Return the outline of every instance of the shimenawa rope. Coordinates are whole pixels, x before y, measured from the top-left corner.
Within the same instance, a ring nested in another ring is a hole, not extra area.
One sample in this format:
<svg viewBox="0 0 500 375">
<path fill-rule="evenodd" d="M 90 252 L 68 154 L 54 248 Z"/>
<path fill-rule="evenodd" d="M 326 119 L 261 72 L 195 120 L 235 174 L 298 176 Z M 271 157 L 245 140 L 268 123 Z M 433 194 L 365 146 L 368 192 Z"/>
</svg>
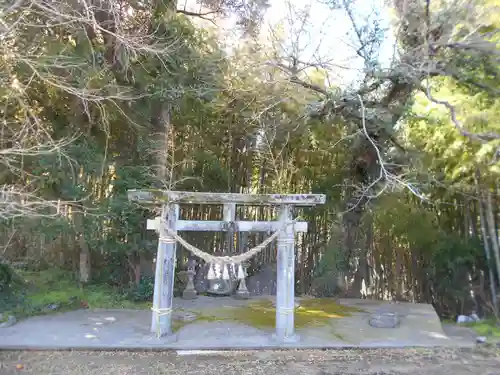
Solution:
<svg viewBox="0 0 500 375">
<path fill-rule="evenodd" d="M 172 239 L 176 241 L 194 255 L 208 263 L 213 264 L 218 264 L 222 265 L 229 264 L 240 264 L 256 255 L 264 249 L 274 240 L 278 237 L 280 233 L 290 225 L 294 225 L 298 219 L 285 223 L 285 224 L 260 244 L 242 254 L 234 256 L 214 256 L 203 251 L 187 242 L 174 231 L 169 228 L 163 220 L 162 222 L 164 231 L 166 235 L 161 236 L 159 240 L 162 242 L 173 243 Z M 291 240 L 288 240 L 284 243 L 291 243 Z"/>
</svg>

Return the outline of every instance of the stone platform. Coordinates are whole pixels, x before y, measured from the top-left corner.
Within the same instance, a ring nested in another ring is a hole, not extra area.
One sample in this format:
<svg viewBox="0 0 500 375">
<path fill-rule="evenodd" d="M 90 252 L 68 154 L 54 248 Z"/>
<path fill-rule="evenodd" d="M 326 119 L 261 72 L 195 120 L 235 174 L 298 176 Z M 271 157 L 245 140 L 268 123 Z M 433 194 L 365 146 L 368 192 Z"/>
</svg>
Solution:
<svg viewBox="0 0 500 375">
<path fill-rule="evenodd" d="M 151 310 L 81 310 L 26 319 L 11 327 L 0 330 L 0 349 L 74 349 L 107 350 L 119 349 L 140 350 L 209 350 L 287 348 L 307 349 L 330 348 L 434 347 L 438 346 L 459 347 L 469 347 L 474 345 L 474 341 L 456 337 L 450 338 L 445 334 L 438 317 L 431 305 L 423 304 L 398 303 L 394 304 L 380 301 L 349 299 L 336 300 L 339 304 L 362 310 L 353 313 L 349 316 L 332 318 L 320 325 L 305 326 L 297 329 L 298 341 L 281 345 L 274 340 L 272 327 L 256 327 L 237 320 L 217 319 L 217 312 L 242 308 L 256 300 L 242 301 L 227 297 L 214 298 L 201 296 L 195 300 L 174 299 L 174 325 L 176 332 L 174 336 L 158 339 L 150 332 L 151 320 Z M 373 313 L 389 312 L 398 314 L 401 318 L 397 328 L 374 328 L 368 324 Z M 213 319 L 196 320 L 196 316 L 202 314 L 206 316 L 209 311 Z M 302 299 L 297 299 L 299 305 Z"/>
</svg>

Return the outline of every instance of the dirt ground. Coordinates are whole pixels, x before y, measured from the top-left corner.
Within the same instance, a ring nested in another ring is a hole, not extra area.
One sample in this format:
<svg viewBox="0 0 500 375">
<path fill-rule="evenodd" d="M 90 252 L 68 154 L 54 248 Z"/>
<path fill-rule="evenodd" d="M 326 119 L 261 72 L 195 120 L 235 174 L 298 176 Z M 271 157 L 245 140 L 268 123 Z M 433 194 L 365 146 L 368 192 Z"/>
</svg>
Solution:
<svg viewBox="0 0 500 375">
<path fill-rule="evenodd" d="M 500 375 L 500 349 L 482 347 L 474 349 L 393 349 L 318 351 L 274 351 L 228 352 L 216 354 L 179 355 L 175 352 L 42 352 L 28 351 L 20 352 L 10 351 L 0 352 L 0 375 L 36 374 L 41 375 L 157 375 L 210 375 L 216 374 L 233 375 L 249 374 L 284 375 L 411 375 L 440 375 L 444 374 L 463 375 Z"/>
</svg>

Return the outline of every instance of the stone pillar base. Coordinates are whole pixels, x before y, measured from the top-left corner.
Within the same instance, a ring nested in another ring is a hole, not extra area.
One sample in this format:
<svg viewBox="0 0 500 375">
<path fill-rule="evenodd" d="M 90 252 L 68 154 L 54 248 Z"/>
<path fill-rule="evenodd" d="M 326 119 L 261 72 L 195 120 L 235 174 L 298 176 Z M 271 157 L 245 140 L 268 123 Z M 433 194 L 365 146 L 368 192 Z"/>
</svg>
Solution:
<svg viewBox="0 0 500 375">
<path fill-rule="evenodd" d="M 198 295 L 196 290 L 184 290 L 182 296 L 183 300 L 184 299 L 190 300 L 197 299 Z"/>
<path fill-rule="evenodd" d="M 237 290 L 234 296 L 235 299 L 244 300 L 248 299 L 250 298 L 250 294 L 247 289 L 243 291 Z"/>
<path fill-rule="evenodd" d="M 158 341 L 159 340 L 164 343 L 174 343 L 178 341 L 178 336 L 176 332 L 172 332 L 172 333 L 164 335 L 158 338 L 155 334 L 155 337 Z"/>
<path fill-rule="evenodd" d="M 190 300 L 198 298 L 197 297 L 197 292 L 194 285 L 194 279 L 195 273 L 194 268 L 190 267 L 186 272 L 187 280 L 187 284 L 182 294 L 182 298 Z"/>
<path fill-rule="evenodd" d="M 300 341 L 300 336 L 296 334 L 291 335 L 293 336 L 289 336 L 282 338 L 278 338 L 278 337 L 275 333 L 272 335 L 272 339 L 273 341 L 278 343 L 279 344 L 294 344 Z"/>
</svg>

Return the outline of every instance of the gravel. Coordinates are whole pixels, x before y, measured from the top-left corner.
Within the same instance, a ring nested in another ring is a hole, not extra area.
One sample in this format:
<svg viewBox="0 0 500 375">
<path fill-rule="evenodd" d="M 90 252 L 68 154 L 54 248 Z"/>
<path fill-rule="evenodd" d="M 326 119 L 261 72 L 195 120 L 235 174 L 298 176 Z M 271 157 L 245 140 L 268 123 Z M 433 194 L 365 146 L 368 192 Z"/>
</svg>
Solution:
<svg viewBox="0 0 500 375">
<path fill-rule="evenodd" d="M 476 349 L 463 350 L 455 349 L 388 349 L 366 350 L 310 351 L 279 351 L 225 352 L 179 356 L 176 352 L 78 352 L 64 351 L 60 352 L 48 351 L 41 352 L 31 351 L 8 351 L 0 352 L 0 375 L 18 374 L 63 375 L 141 375 L 145 374 L 186 375 L 211 375 L 216 374 L 233 375 L 259 374 L 272 375 L 377 375 L 440 375 L 444 374 L 463 375 L 500 375 L 500 352 L 497 348 L 480 346 Z"/>
</svg>

